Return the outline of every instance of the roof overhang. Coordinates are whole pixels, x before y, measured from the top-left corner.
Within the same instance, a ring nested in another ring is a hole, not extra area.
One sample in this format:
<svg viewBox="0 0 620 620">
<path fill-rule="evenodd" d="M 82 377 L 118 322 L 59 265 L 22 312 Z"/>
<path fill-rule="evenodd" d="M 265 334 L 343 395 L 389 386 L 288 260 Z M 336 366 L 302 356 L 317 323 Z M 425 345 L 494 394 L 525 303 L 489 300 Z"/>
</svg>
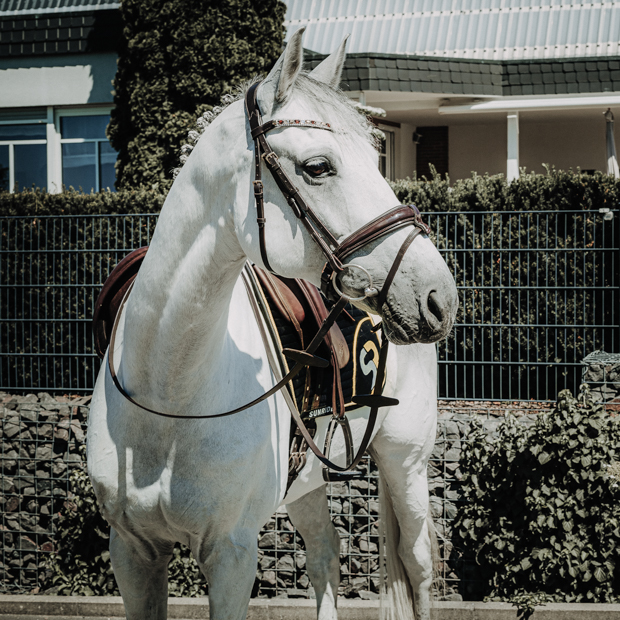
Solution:
<svg viewBox="0 0 620 620">
<path fill-rule="evenodd" d="M 620 106 L 620 92 L 615 94 L 590 96 L 561 97 L 511 98 L 504 98 L 491 100 L 477 101 L 465 104 L 452 105 L 448 104 L 439 106 L 438 110 L 439 114 L 446 115 L 485 113 L 503 113 L 523 111 L 545 111 L 609 107 Z"/>
</svg>

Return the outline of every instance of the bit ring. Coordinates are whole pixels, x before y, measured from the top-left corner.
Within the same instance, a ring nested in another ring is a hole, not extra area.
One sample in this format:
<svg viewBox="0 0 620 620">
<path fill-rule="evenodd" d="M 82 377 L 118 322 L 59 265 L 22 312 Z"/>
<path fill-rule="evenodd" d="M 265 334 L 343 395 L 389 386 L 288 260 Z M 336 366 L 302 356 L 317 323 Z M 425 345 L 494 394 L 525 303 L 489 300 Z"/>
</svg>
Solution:
<svg viewBox="0 0 620 620">
<path fill-rule="evenodd" d="M 352 297 L 347 295 L 340 290 L 337 284 L 337 277 L 339 272 L 334 271 L 331 277 L 332 284 L 337 294 L 342 297 L 348 300 L 349 302 L 360 301 L 368 297 L 373 297 L 379 294 L 374 286 L 372 277 L 368 270 L 361 266 L 353 263 L 348 263 L 343 265 L 343 271 L 347 268 L 356 268 L 364 272 L 368 279 L 368 286 L 364 288 L 364 295 L 357 297 Z"/>
</svg>

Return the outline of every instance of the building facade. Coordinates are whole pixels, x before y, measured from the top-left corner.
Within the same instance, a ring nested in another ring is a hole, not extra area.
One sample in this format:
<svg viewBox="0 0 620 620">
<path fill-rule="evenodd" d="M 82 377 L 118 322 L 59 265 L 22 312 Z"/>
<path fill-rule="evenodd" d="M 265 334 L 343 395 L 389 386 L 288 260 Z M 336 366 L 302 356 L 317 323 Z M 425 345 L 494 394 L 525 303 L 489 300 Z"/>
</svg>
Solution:
<svg viewBox="0 0 620 620">
<path fill-rule="evenodd" d="M 304 45 L 316 54 L 313 64 L 336 47 L 348 33 L 348 58 L 341 86 L 362 103 L 387 110 L 386 123 L 380 126 L 386 133 L 387 173 L 391 178 L 429 174 L 431 165 L 439 172 L 447 172 L 452 179 L 469 177 L 471 173 L 507 174 L 513 180 L 522 168 L 542 173 L 546 164 L 560 169 L 607 170 L 605 110 L 620 110 L 620 2 L 605 0 L 578 3 L 573 0 L 287 0 L 287 36 L 305 26 Z"/>
<path fill-rule="evenodd" d="M 304 26 L 309 69 L 337 46 L 345 35 L 350 35 L 342 88 L 363 104 L 386 109 L 387 117 L 376 119 L 386 136 L 379 164 L 387 178 L 429 175 L 433 168 L 453 179 L 468 177 L 472 172 L 518 176 L 521 168 L 543 173 L 545 164 L 561 169 L 606 170 L 605 110 L 620 111 L 620 0 L 599 0 L 583 3 L 559 0 L 287 0 L 287 35 Z M 117 0 L 0 0 L 0 188 L 11 190 L 37 186 L 56 192 L 69 185 L 87 192 L 113 187 L 115 154 L 104 135 L 113 103 L 112 84 L 123 33 Z"/>
<path fill-rule="evenodd" d="M 13 191 L 34 186 L 46 188 L 51 192 L 61 191 L 63 185 L 82 189 L 87 192 L 114 186 L 114 165 L 117 156 L 104 135 L 113 104 L 112 85 L 116 70 L 116 61 L 122 37 L 122 26 L 117 2 L 102 0 L 0 0 L 0 187 Z"/>
</svg>

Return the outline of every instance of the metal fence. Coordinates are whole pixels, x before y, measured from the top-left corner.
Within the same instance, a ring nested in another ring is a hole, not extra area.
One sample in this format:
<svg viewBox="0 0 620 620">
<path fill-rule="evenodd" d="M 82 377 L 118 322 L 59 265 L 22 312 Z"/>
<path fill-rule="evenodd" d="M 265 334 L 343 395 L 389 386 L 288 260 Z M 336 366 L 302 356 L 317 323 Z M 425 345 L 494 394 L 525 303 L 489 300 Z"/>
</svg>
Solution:
<svg viewBox="0 0 620 620">
<path fill-rule="evenodd" d="M 580 361 L 594 350 L 620 352 L 620 266 L 618 214 L 581 211 L 434 213 L 425 216 L 433 231 L 434 239 L 454 274 L 459 291 L 460 309 L 452 335 L 438 345 L 440 399 L 553 400 L 560 389 L 578 387 L 581 375 Z M 111 215 L 106 216 L 0 217 L 0 389 L 13 393 L 42 391 L 79 394 L 92 390 L 100 363 L 93 351 L 90 323 L 95 298 L 108 273 L 130 250 L 149 244 L 157 215 Z"/>
</svg>

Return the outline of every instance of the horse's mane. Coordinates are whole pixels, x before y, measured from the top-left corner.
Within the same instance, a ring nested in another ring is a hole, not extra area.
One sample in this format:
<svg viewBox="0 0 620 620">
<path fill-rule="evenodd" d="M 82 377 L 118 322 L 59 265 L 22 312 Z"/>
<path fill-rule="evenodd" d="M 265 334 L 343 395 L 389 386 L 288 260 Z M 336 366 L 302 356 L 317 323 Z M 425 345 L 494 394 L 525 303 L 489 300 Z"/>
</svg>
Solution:
<svg viewBox="0 0 620 620">
<path fill-rule="evenodd" d="M 355 135 L 371 143 L 374 147 L 378 149 L 378 141 L 372 124 L 367 117 L 357 111 L 352 101 L 339 89 L 335 89 L 314 79 L 306 72 L 301 72 L 295 83 L 295 91 L 313 104 L 321 114 L 320 120 L 330 122 L 336 133 L 343 134 Z M 207 128 L 230 104 L 243 98 L 250 87 L 262 78 L 258 76 L 237 86 L 234 93 L 225 94 L 221 99 L 221 104 L 206 112 L 197 119 L 195 128 L 188 132 L 188 143 L 181 147 L 180 166 L 173 170 L 173 179 L 177 176 L 200 138 Z"/>
</svg>

